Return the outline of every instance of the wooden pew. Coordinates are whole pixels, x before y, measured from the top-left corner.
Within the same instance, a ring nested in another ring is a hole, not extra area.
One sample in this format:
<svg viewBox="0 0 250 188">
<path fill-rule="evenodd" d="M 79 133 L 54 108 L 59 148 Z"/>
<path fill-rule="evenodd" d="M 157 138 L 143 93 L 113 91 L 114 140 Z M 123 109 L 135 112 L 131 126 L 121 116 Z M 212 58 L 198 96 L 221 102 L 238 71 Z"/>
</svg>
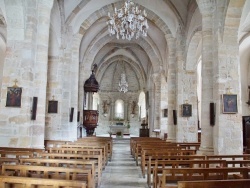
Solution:
<svg viewBox="0 0 250 188">
<path fill-rule="evenodd" d="M 33 152 L 25 151 L 0 151 L 0 153 L 1 157 L 14 158 L 18 158 L 16 159 L 21 158 L 25 158 L 34 157 L 34 153 Z"/>
<path fill-rule="evenodd" d="M 79 147 L 73 148 L 75 147 L 71 148 L 61 148 L 57 147 L 59 148 L 49 148 L 49 153 L 56 153 L 75 154 L 92 155 L 97 155 L 101 157 L 102 159 L 102 167 L 104 170 L 105 166 L 105 161 L 106 159 L 104 155 L 103 156 L 103 152 L 102 149 L 83 148 L 77 148 Z"/>
<path fill-rule="evenodd" d="M 25 159 L 25 158 L 23 159 L 19 159 L 20 161 L 20 165 L 26 165 L 43 166 L 62 167 L 73 168 L 90 169 L 91 171 L 91 175 L 93 180 L 91 183 L 91 187 L 95 187 L 95 183 L 99 184 L 98 183 L 97 178 L 94 176 L 96 176 L 95 169 L 95 161 L 86 160 L 70 159 L 52 159 L 34 158 L 29 158 Z"/>
<path fill-rule="evenodd" d="M 38 158 L 42 158 L 57 159 L 76 159 L 87 160 L 94 161 L 96 166 L 95 172 L 97 177 L 98 184 L 99 186 L 101 182 L 102 166 L 102 157 L 99 155 L 89 155 L 75 154 L 71 154 L 53 153 L 39 153 L 38 156 Z"/>
<path fill-rule="evenodd" d="M 137 160 L 141 153 L 142 147 L 145 146 L 152 147 L 150 148 L 157 146 L 163 145 L 168 146 L 172 146 L 176 147 L 176 144 L 168 143 L 162 140 L 158 141 L 160 140 L 154 140 L 151 142 L 136 142 L 135 146 L 134 153 L 132 154 L 135 159 L 136 160 Z"/>
<path fill-rule="evenodd" d="M 139 142 L 145 142 L 143 143 L 147 142 L 150 143 L 148 142 L 161 141 L 161 140 L 160 138 L 152 137 L 131 137 L 130 140 L 130 148 L 131 154 L 133 157 L 136 149 L 136 144 Z"/>
<path fill-rule="evenodd" d="M 232 188 L 249 188 L 250 183 L 250 179 L 235 179 L 233 180 L 210 180 L 192 181 L 178 181 L 178 188 L 225 188 L 223 187 Z"/>
<path fill-rule="evenodd" d="M 209 160 L 215 159 L 228 160 L 250 160 L 250 154 L 243 154 L 241 155 L 211 155 L 209 157 L 209 155 L 205 157 Z"/>
<path fill-rule="evenodd" d="M 36 153 L 37 152 L 41 152 L 45 151 L 45 149 L 31 148 L 20 148 L 6 147 L 0 147 L 0 151 L 18 151 L 27 152 L 31 152 Z"/>
<path fill-rule="evenodd" d="M 3 165 L 2 168 L 2 175 L 7 176 L 5 175 L 15 176 L 28 177 L 32 177 L 50 179 L 55 179 L 76 180 L 81 180 L 86 179 L 86 184 L 88 188 L 92 187 L 92 182 L 93 182 L 90 169 L 69 168 L 59 167 L 39 166 L 27 165 Z"/>
<path fill-rule="evenodd" d="M 0 158 L 0 166 L 3 164 L 18 164 L 19 163 L 19 159 L 15 158 L 1 157 Z"/>
<path fill-rule="evenodd" d="M 186 148 L 187 149 L 192 149 L 199 150 L 200 144 L 199 142 L 194 142 L 186 143 L 180 142 L 176 142 L 177 146 L 181 146 Z"/>
<path fill-rule="evenodd" d="M 39 188 L 40 186 L 44 188 L 46 186 L 50 186 L 54 188 L 86 188 L 86 183 L 82 181 L 63 180 L 47 179 L 35 178 L 25 177 L 7 176 L 0 176 L 0 186 L 1 188 L 5 188 L 7 183 L 10 187 L 14 187 L 16 185 L 22 185 L 26 188 L 30 188 L 35 187 Z"/>
<path fill-rule="evenodd" d="M 207 160 L 201 159 L 203 160 L 197 159 L 192 160 L 190 159 L 188 160 L 159 160 L 149 161 L 150 164 L 148 165 L 147 172 L 147 182 L 149 187 L 150 187 L 152 182 L 151 179 L 151 174 L 155 173 L 154 174 L 154 176 L 159 176 L 157 175 L 162 174 L 162 170 L 165 168 L 214 168 L 218 166 L 221 167 L 226 167 L 226 161 L 224 160 Z"/>
<path fill-rule="evenodd" d="M 100 148 L 102 151 L 102 155 L 104 163 L 103 162 L 104 166 L 105 168 L 105 166 L 108 162 L 109 158 L 108 149 L 108 145 L 106 144 L 102 144 L 94 145 L 90 146 L 82 144 L 64 144 L 66 145 L 61 145 L 61 148 L 70 148 L 74 149 L 78 148 L 80 149 L 84 149 L 88 151 L 87 153 L 89 154 L 93 153 L 96 154 L 98 153 L 93 151 L 97 150 L 99 152 Z M 49 148 L 49 151 L 51 151 L 51 148 Z"/>
<path fill-rule="evenodd" d="M 229 160 L 227 161 L 226 162 L 226 166 L 229 167 L 249 167 L 250 165 L 250 160 Z"/>
<path fill-rule="evenodd" d="M 190 155 L 195 155 L 196 153 L 196 151 L 194 150 L 174 150 L 174 148 L 168 148 L 162 147 L 164 148 L 158 148 L 158 150 L 150 150 L 152 149 L 146 150 L 148 149 L 142 150 L 141 159 L 141 168 L 143 176 L 145 175 L 145 171 L 147 163 L 148 160 L 150 156 L 158 156 L 159 159 L 160 157 L 160 156 L 181 155 L 179 156 Z M 137 163 L 138 165 L 138 162 Z"/>
<path fill-rule="evenodd" d="M 162 175 L 158 175 L 154 176 L 154 188 L 158 187 L 165 188 L 167 187 L 167 183 L 173 182 L 172 186 L 176 186 L 177 188 L 177 181 L 183 181 L 183 180 L 187 181 L 198 180 L 220 180 L 232 178 L 233 177 L 229 175 L 232 174 L 241 174 L 244 180 L 248 178 L 248 168 L 227 168 L 221 167 L 223 168 L 168 168 L 162 169 Z"/>
<path fill-rule="evenodd" d="M 150 151 L 161 151 L 176 150 L 174 151 L 179 150 L 185 150 L 185 147 L 180 147 L 173 145 L 171 145 L 164 143 L 165 144 L 159 143 L 155 146 L 156 145 L 146 145 L 142 144 L 142 145 L 138 147 L 138 149 L 135 154 L 136 162 L 137 166 L 138 164 L 139 158 L 141 158 L 142 160 L 143 154 L 145 156 L 144 150 L 145 152 L 145 150 Z M 191 150 L 189 151 L 192 151 L 193 154 L 194 153 L 196 153 L 196 151 L 197 150 Z"/>
<path fill-rule="evenodd" d="M 108 137 L 83 137 L 85 138 L 81 138 L 74 142 L 72 143 L 77 144 L 83 144 L 89 146 L 91 146 L 101 144 L 107 144 L 107 152 L 109 156 L 110 162 L 112 157 L 113 142 L 112 138 Z"/>
</svg>

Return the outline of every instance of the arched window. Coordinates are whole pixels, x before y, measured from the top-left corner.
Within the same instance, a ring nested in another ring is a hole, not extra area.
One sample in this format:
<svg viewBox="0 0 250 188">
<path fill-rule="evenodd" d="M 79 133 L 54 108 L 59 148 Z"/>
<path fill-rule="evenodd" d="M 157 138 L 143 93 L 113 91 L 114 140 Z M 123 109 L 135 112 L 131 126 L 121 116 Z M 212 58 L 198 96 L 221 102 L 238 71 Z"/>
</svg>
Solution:
<svg viewBox="0 0 250 188">
<path fill-rule="evenodd" d="M 124 119 L 124 101 L 120 99 L 118 99 L 117 101 L 116 99 L 115 106 L 115 118 L 118 119 Z"/>
<path fill-rule="evenodd" d="M 139 111 L 140 115 L 140 118 L 145 118 L 146 116 L 146 97 L 144 92 L 142 91 L 139 96 L 138 105 L 139 105 L 140 113 Z"/>
</svg>

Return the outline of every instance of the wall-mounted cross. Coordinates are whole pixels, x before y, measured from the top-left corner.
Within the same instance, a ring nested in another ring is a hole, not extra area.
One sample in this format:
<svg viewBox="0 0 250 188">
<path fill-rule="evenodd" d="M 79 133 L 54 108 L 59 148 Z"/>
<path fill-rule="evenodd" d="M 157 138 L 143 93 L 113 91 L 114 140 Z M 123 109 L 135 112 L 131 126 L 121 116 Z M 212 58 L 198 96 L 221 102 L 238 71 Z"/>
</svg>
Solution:
<svg viewBox="0 0 250 188">
<path fill-rule="evenodd" d="M 230 86 L 227 88 L 226 89 L 227 93 L 226 91 L 227 94 L 231 94 L 231 90 L 232 88 Z"/>
<path fill-rule="evenodd" d="M 17 84 L 18 80 L 16 78 L 14 81 L 14 86 L 12 87 L 18 87 Z"/>
</svg>

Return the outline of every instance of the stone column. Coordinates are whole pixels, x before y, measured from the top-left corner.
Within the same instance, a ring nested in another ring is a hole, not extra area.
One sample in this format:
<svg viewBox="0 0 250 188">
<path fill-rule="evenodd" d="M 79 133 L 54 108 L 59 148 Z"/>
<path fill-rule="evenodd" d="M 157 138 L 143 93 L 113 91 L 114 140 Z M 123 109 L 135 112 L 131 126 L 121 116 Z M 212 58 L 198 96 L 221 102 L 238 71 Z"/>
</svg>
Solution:
<svg viewBox="0 0 250 188">
<path fill-rule="evenodd" d="M 128 101 L 124 101 L 124 119 L 125 121 L 129 121 L 129 114 Z"/>
<path fill-rule="evenodd" d="M 3 76 L 1 108 L 2 108 L 0 116 L 1 117 L 2 125 L 5 129 L 1 131 L 3 138 L 0 137 L 0 146 L 11 147 L 24 147 L 43 148 L 44 146 L 45 113 L 46 101 L 46 96 L 48 49 L 50 14 L 53 3 L 53 1 L 46 0 L 36 1 L 35 0 L 28 3 L 21 1 L 5 1 L 6 5 L 7 21 L 8 25 L 7 30 L 7 51 L 4 66 Z M 7 87 L 14 86 L 13 82 L 14 78 L 18 80 L 17 86 L 22 87 L 21 105 L 20 108 L 5 107 L 6 99 Z M 31 117 L 32 99 L 34 96 L 38 97 L 37 113 L 36 120 L 31 121 Z"/>
<path fill-rule="evenodd" d="M 225 20 L 223 26 L 216 16 L 217 26 L 214 33 L 219 33 L 214 36 L 213 41 L 214 47 L 217 43 L 218 49 L 213 47 L 214 55 L 214 60 L 213 58 L 214 66 L 214 97 L 216 105 L 216 123 L 213 128 L 214 148 L 214 154 L 219 155 L 242 154 L 243 152 L 242 110 L 242 105 L 244 105 L 246 101 L 241 98 L 241 93 L 245 91 L 241 89 L 242 79 L 240 69 L 241 64 L 239 54 L 239 41 L 238 34 L 240 25 L 240 21 L 242 17 L 242 10 L 245 5 L 246 0 L 238 0 L 236 1 L 231 1 L 225 5 L 218 1 L 216 1 L 217 4 L 216 15 L 224 15 L 225 11 L 225 6 L 227 11 L 226 18 L 222 17 L 221 19 Z M 231 94 L 229 93 L 237 95 L 237 105 L 236 103 L 238 110 L 238 112 L 233 114 L 224 114 L 222 110 L 223 103 L 222 98 L 222 94 Z M 222 40 L 220 40 L 220 36 L 224 36 Z"/>
<path fill-rule="evenodd" d="M 69 108 L 74 108 L 73 121 L 74 122 L 69 123 L 68 128 L 68 136 L 69 140 L 73 140 L 71 141 L 77 140 L 77 128 L 78 124 L 77 120 L 78 108 L 78 102 L 80 103 L 78 98 L 79 90 L 78 86 L 79 78 L 79 53 L 80 43 L 82 39 L 82 35 L 80 34 L 75 34 L 73 37 L 72 47 L 71 48 L 72 52 L 71 61 L 71 68 L 70 66 L 71 72 L 70 71 L 71 77 L 71 86 L 70 91 L 71 89 L 70 98 L 70 104 Z"/>
<path fill-rule="evenodd" d="M 202 15 L 202 74 L 202 85 L 201 108 L 201 122 L 200 120 L 201 128 L 201 145 L 199 150 L 199 154 L 213 154 L 214 151 L 213 146 L 213 128 L 210 124 L 210 117 L 209 106 L 210 102 L 213 102 L 213 49 L 216 45 L 213 45 L 213 10 L 215 6 L 215 0 L 196 0 L 199 7 L 200 11 Z"/>
<path fill-rule="evenodd" d="M 152 76 L 154 84 L 154 110 L 153 114 L 154 120 L 154 129 L 160 129 L 160 115 L 161 111 L 160 107 L 161 93 L 161 77 L 159 73 L 154 73 Z"/>
<path fill-rule="evenodd" d="M 111 100 L 110 111 L 110 121 L 112 121 L 113 123 L 114 117 L 114 107 L 115 103 L 112 101 Z"/>
<path fill-rule="evenodd" d="M 168 56 L 168 74 L 167 78 L 168 90 L 168 130 L 168 137 L 167 139 L 172 142 L 176 141 L 176 125 L 174 125 L 173 116 L 173 110 L 177 110 L 176 107 L 176 40 L 171 36 L 167 35 L 164 37 L 166 37 L 168 48 L 168 52 L 167 50 Z"/>
</svg>

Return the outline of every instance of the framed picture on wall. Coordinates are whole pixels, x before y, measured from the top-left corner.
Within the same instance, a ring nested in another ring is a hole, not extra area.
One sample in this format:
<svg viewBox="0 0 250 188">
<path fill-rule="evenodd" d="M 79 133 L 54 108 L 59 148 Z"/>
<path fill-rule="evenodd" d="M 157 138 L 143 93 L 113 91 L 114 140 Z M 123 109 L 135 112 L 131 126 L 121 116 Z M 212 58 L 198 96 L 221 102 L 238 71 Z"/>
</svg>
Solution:
<svg viewBox="0 0 250 188">
<path fill-rule="evenodd" d="M 184 117 L 188 117 L 192 116 L 192 105 L 190 104 L 182 104 L 182 116 Z"/>
<path fill-rule="evenodd" d="M 7 92 L 6 107 L 21 107 L 21 102 L 22 88 L 18 87 L 7 87 Z"/>
<path fill-rule="evenodd" d="M 223 94 L 222 97 L 223 113 L 228 114 L 236 113 L 238 112 L 237 105 L 237 95 L 235 94 Z"/>
<path fill-rule="evenodd" d="M 58 101 L 52 100 L 53 101 L 49 101 L 48 104 L 48 113 L 57 113 L 58 109 Z"/>
</svg>

